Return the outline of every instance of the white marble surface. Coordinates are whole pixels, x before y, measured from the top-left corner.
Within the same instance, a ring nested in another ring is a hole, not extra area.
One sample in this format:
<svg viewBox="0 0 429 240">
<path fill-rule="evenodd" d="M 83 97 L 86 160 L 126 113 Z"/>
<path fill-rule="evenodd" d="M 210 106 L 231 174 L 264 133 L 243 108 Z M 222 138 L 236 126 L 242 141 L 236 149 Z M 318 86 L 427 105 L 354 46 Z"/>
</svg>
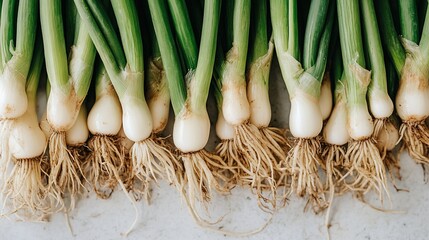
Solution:
<svg viewBox="0 0 429 240">
<path fill-rule="evenodd" d="M 390 186 L 392 205 L 386 204 L 386 208 L 395 210 L 395 212 L 385 213 L 375 210 L 353 198 L 350 194 L 336 198 L 332 210 L 332 216 L 331 239 L 429 239 L 429 229 L 427 225 L 429 218 L 429 186 L 423 182 L 423 173 L 421 167 L 413 162 L 406 154 L 401 154 L 401 163 L 403 180 L 396 184 L 410 192 L 397 192 Z M 49 223 L 36 223 L 16 222 L 4 218 L 0 220 L 0 239 L 119 239 L 123 238 L 120 233 L 127 230 L 134 218 L 135 213 L 131 205 L 122 192 L 118 190 L 113 195 L 111 199 L 106 201 L 95 198 L 94 194 L 90 194 L 79 201 L 76 211 L 70 216 L 70 221 L 73 231 L 69 230 L 64 216 L 60 214 L 54 215 Z M 154 187 L 152 202 L 149 206 L 146 202 L 138 202 L 140 214 L 135 230 L 129 234 L 128 239 L 235 239 L 213 231 L 201 228 L 195 224 L 179 195 L 174 189 L 166 184 L 161 183 L 159 187 Z M 325 239 L 324 215 L 314 215 L 311 211 L 302 212 L 306 201 L 292 197 L 287 206 L 276 213 L 271 222 L 263 232 L 243 239 Z M 256 228 L 270 218 L 257 208 L 254 196 L 249 193 L 248 189 L 234 189 L 230 196 L 215 196 L 210 207 L 214 218 L 228 213 L 221 225 L 225 230 L 238 231 L 246 231 Z M 276 66 L 272 75 L 272 91 L 274 110 L 273 126 L 287 126 L 289 103 L 283 82 Z"/>
</svg>

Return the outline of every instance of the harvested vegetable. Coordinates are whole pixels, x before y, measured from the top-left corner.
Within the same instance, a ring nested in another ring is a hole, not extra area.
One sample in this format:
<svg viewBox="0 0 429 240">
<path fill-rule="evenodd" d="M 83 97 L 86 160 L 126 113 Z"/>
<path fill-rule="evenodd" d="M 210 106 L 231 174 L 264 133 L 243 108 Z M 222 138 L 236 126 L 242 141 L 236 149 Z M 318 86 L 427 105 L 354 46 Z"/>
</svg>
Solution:
<svg viewBox="0 0 429 240">
<path fill-rule="evenodd" d="M 34 2 L 28 1 L 23 1 L 19 2 L 10 0 L 4 0 L 1 6 L 0 33 L 0 139 L 1 143 L 0 152 L 0 176 L 3 180 L 0 185 L 4 183 L 8 168 L 10 166 L 11 154 L 8 147 L 10 134 L 14 127 L 14 120 L 26 113 L 28 104 L 26 89 L 26 83 L 32 59 L 36 36 L 38 14 L 37 13 L 38 6 Z"/>
<path fill-rule="evenodd" d="M 344 164 L 347 162 L 346 157 L 347 145 L 350 140 L 350 136 L 347 127 L 347 116 L 346 99 L 344 81 L 343 66 L 341 53 L 340 49 L 334 51 L 332 63 L 331 75 L 334 80 L 334 107 L 323 129 L 323 148 L 321 156 L 325 162 L 326 170 L 326 189 L 328 189 L 330 197 L 330 205 L 332 202 L 335 192 L 342 193 L 347 190 L 344 186 L 344 182 L 343 175 L 345 174 L 344 169 Z"/>
<path fill-rule="evenodd" d="M 345 78 L 344 82 L 346 99 L 347 115 L 347 127 L 349 135 L 353 140 L 349 142 L 346 155 L 347 157 L 345 165 L 348 171 L 347 175 L 352 176 L 352 180 L 348 184 L 353 191 L 364 194 L 373 189 L 378 195 L 382 202 L 384 193 L 388 194 L 386 178 L 386 172 L 382 158 L 373 138 L 374 126 L 373 119 L 369 112 L 366 98 L 367 96 L 367 89 L 371 80 L 371 73 L 365 67 L 365 59 L 362 40 L 359 3 L 357 0 L 352 1 L 337 1 L 337 6 L 341 47 Z"/>
<path fill-rule="evenodd" d="M 333 5 L 326 1 L 315 1 L 311 3 L 305 31 L 304 49 L 301 54 L 298 41 L 298 28 L 295 24 L 298 20 L 297 1 L 291 1 L 287 3 L 280 1 L 271 1 L 271 21 L 273 25 L 274 40 L 282 74 L 291 100 L 291 110 L 289 118 L 290 131 L 295 139 L 283 165 L 285 170 L 289 171 L 292 177 L 291 187 L 293 192 L 302 197 L 308 196 L 313 208 L 317 212 L 327 207 L 323 185 L 318 174 L 319 167 L 324 165 L 317 150 L 321 147 L 318 136 L 322 130 L 323 118 L 319 104 L 320 90 L 322 81 L 327 63 L 327 57 L 332 29 L 334 12 Z M 303 59 L 302 66 L 298 59 L 301 55 Z"/>
<path fill-rule="evenodd" d="M 374 132 L 373 134 L 383 159 L 388 155 L 387 151 L 391 151 L 394 149 L 399 138 L 399 132 L 390 120 L 390 117 L 393 113 L 394 109 L 394 105 L 389 95 L 387 85 L 388 85 L 384 56 L 373 2 L 371 1 L 365 0 L 360 2 L 360 6 L 362 13 L 362 17 L 364 28 L 364 41 L 366 53 L 368 61 L 368 67 L 371 71 L 371 81 L 369 85 L 367 94 L 370 113 L 374 118 Z"/>
<path fill-rule="evenodd" d="M 10 133 L 9 142 L 11 157 L 14 165 L 10 173 L 7 174 L 5 184 L 2 190 L 4 201 L 3 207 L 6 207 L 5 215 L 15 213 L 22 220 L 40 221 L 45 220 L 47 214 L 51 212 L 47 190 L 47 176 L 42 166 L 46 160 L 44 157 L 45 147 L 47 140 L 39 126 L 36 112 L 37 94 L 40 76 L 43 64 L 43 51 L 41 39 L 35 51 L 27 79 L 26 90 L 28 105 L 26 112 L 21 116 L 15 119 Z M 36 10 L 37 8 L 30 0 L 27 4 L 28 9 Z"/>
<path fill-rule="evenodd" d="M 72 210 L 75 206 L 76 198 L 83 188 L 82 179 L 81 161 L 67 147 L 86 142 L 88 134 L 86 123 L 85 110 L 81 106 L 87 94 L 91 80 L 96 51 L 84 23 L 76 16 L 76 29 L 64 29 L 62 11 L 62 1 L 48 0 L 41 0 L 40 5 L 40 13 L 47 72 L 51 88 L 47 105 L 47 120 L 52 130 L 49 140 L 49 150 L 50 172 L 48 190 L 57 197 L 58 210 Z M 66 49 L 65 30 L 77 32 L 72 45 L 68 58 Z M 70 205 L 66 206 L 61 198 L 70 196 Z"/>
<path fill-rule="evenodd" d="M 159 176 L 164 176 L 168 182 L 172 184 L 181 190 L 183 183 L 183 175 L 184 171 L 182 162 L 172 155 L 172 146 L 161 135 L 165 129 L 169 120 L 170 102 L 170 95 L 166 73 L 162 61 L 161 54 L 150 17 L 149 11 L 147 11 L 149 26 L 148 26 L 151 38 L 150 41 L 150 46 L 151 52 L 146 69 L 147 74 L 146 89 L 146 97 L 153 121 L 153 137 L 155 142 L 169 150 L 170 157 L 166 158 L 162 156 L 158 156 L 158 163 L 146 168 L 144 175 L 149 178 L 153 178 L 156 183 Z"/>
<path fill-rule="evenodd" d="M 95 82 L 96 100 L 88 115 L 87 124 L 92 136 L 88 142 L 88 146 L 91 151 L 86 162 L 85 171 L 89 181 L 92 185 L 97 196 L 105 199 L 109 198 L 118 183 L 122 184 L 123 176 L 127 170 L 125 160 L 124 151 L 121 151 L 121 144 L 118 135 L 122 125 L 122 109 L 118 97 L 102 63 L 99 63 L 95 76 Z"/>
<path fill-rule="evenodd" d="M 197 202 L 205 203 L 211 198 L 212 188 L 222 193 L 228 192 L 221 184 L 216 174 L 217 170 L 225 165 L 219 157 L 210 153 L 204 149 L 208 141 L 210 130 L 210 123 L 206 107 L 206 103 L 215 59 L 215 54 L 220 13 L 220 1 L 216 0 L 204 3 L 204 14 L 199 53 L 187 10 L 183 1 L 169 1 L 169 6 L 178 39 L 178 48 L 175 44 L 168 18 L 168 12 L 165 1 L 149 1 L 150 11 L 163 62 L 167 77 L 175 118 L 173 133 L 173 140 L 175 145 L 180 152 L 180 157 L 184 164 L 185 172 L 185 178 L 187 186 L 185 199 L 192 214 L 198 224 L 205 225 L 209 222 L 200 216 L 196 207 Z M 182 70 L 179 58 L 179 50 L 182 54 L 186 69 Z M 183 80 L 186 73 L 186 82 Z"/>
</svg>

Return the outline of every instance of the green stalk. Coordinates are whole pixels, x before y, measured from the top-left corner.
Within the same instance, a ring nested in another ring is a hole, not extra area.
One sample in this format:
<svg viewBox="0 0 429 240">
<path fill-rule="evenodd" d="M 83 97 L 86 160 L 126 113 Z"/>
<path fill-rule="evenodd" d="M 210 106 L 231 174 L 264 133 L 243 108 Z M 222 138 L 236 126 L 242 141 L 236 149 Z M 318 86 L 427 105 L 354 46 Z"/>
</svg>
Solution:
<svg viewBox="0 0 429 240">
<path fill-rule="evenodd" d="M 286 1 L 280 0 L 271 0 L 270 3 L 271 20 L 273 31 L 274 40 L 277 52 L 277 53 L 284 52 L 288 50 L 289 29 L 288 12 L 288 6 Z"/>
<path fill-rule="evenodd" d="M 371 71 L 372 79 L 368 90 L 371 91 L 375 88 L 387 93 L 387 84 L 386 71 L 383 52 L 377 21 L 375 13 L 374 5 L 372 0 L 360 0 L 360 6 L 362 10 L 362 17 L 364 25 L 365 33 L 364 35 L 367 48 L 368 58 L 371 67 Z"/>
<path fill-rule="evenodd" d="M 156 38 L 155 33 L 153 33 L 151 44 L 152 48 L 152 58 L 161 58 L 161 53 L 159 47 L 158 42 Z"/>
<path fill-rule="evenodd" d="M 390 59 L 386 58 L 385 60 L 386 64 L 387 86 L 389 95 L 391 99 L 395 99 L 396 97 L 396 93 L 398 88 L 399 82 L 398 74 L 397 73 L 394 65 Z"/>
<path fill-rule="evenodd" d="M 172 18 L 175 28 L 177 36 L 179 47 L 183 52 L 184 61 L 186 66 L 187 70 L 193 70 L 196 68 L 198 59 L 197 60 L 198 52 L 197 45 L 194 33 L 192 27 L 191 22 L 187 8 L 184 0 L 168 0 L 168 3 Z"/>
<path fill-rule="evenodd" d="M 212 76 L 215 59 L 216 46 L 217 42 L 217 37 L 220 14 L 221 0 L 212 0 L 204 4 L 204 9 L 202 33 L 197 66 L 194 78 L 191 80 L 193 86 L 189 90 L 191 99 L 191 107 L 198 111 L 206 108 L 206 104 L 210 87 L 210 84 Z M 246 57 L 244 57 L 244 70 L 245 68 L 245 63 Z M 247 45 L 246 50 L 247 52 Z"/>
<path fill-rule="evenodd" d="M 184 76 L 181 67 L 178 52 L 173 38 L 172 31 L 166 9 L 165 0 L 149 0 L 149 6 L 153 24 L 154 24 L 154 28 L 163 61 L 164 68 L 166 72 L 173 109 L 176 117 L 185 105 L 186 97 L 187 94 L 185 85 Z"/>
<path fill-rule="evenodd" d="M 396 30 L 400 29 L 399 14 L 399 5 L 398 0 L 387 0 L 387 4 L 389 5 L 390 13 L 392 15 L 393 19 L 393 25 Z M 373 3 L 377 5 L 379 1 L 376 1 Z"/>
<path fill-rule="evenodd" d="M 143 41 L 145 52 L 146 53 L 145 58 L 152 59 L 161 58 L 161 55 L 153 24 L 150 13 L 149 6 L 147 1 L 142 1 L 144 2 L 137 2 L 142 6 L 138 6 L 136 7 L 141 8 L 145 9 L 141 12 L 139 12 L 140 24 L 142 28 L 142 36 L 148 36 L 143 38 Z M 146 63 L 146 70 L 148 67 L 149 63 Z"/>
<path fill-rule="evenodd" d="M 31 64 L 36 36 L 36 31 L 38 20 L 38 7 L 37 2 L 30 0 L 20 1 L 18 7 L 14 2 L 6 1 L 4 3 L 9 9 L 14 11 L 18 8 L 17 14 L 13 12 L 8 12 L 6 16 L 0 24 L 1 37 L 0 44 L 2 51 L 2 59 L 3 61 L 0 69 L 2 70 L 5 64 L 10 61 L 9 64 L 13 65 L 14 70 L 20 73 L 25 79 L 28 73 Z M 16 26 L 16 36 L 14 41 L 15 21 L 15 14 L 17 15 Z M 9 19 L 11 22 L 2 22 Z M 11 47 L 15 47 L 13 51 Z M 15 46 L 11 45 L 15 43 Z M 9 6 L 14 5 L 16 6 Z"/>
<path fill-rule="evenodd" d="M 226 26 L 227 31 L 231 29 L 231 32 L 225 32 L 226 41 L 232 41 L 230 42 L 226 42 L 226 46 L 231 46 L 231 48 L 225 57 L 223 47 L 220 43 L 221 39 L 219 39 L 216 50 L 214 76 L 214 90 L 219 110 L 221 110 L 223 101 L 222 90 L 223 84 L 227 84 L 228 81 L 238 81 L 245 86 L 246 82 L 245 73 L 246 75 L 246 65 L 250 35 L 251 9 L 251 1 L 236 0 L 232 2 L 233 6 L 228 5 L 223 10 L 232 16 L 227 17 Z M 243 76 L 238 78 L 232 78 L 228 75 L 231 70 L 239 76 Z M 256 43 L 258 48 L 254 51 L 261 51 L 259 48 L 262 43 Z M 264 35 L 263 30 L 259 34 Z M 260 56 L 254 56 L 256 60 Z M 255 35 L 257 30 L 253 31 Z"/>
<path fill-rule="evenodd" d="M 96 50 L 94 45 L 86 28 L 83 22 L 79 20 L 78 25 L 79 30 L 76 36 L 75 42 L 73 47 L 73 51 L 71 55 L 71 61 L 69 66 L 72 77 L 73 84 L 78 98 L 81 102 L 86 97 L 90 86 L 96 54 Z M 77 62 L 77 66 L 73 66 L 73 58 L 75 55 L 78 56 Z M 78 15 L 77 18 L 81 18 Z"/>
<path fill-rule="evenodd" d="M 325 25 L 317 48 L 313 48 L 314 53 L 310 52 L 312 51 L 306 52 L 304 51 L 303 57 L 304 55 L 304 59 L 308 53 L 308 55 L 313 55 L 316 57 L 315 62 L 311 65 L 309 69 L 304 68 L 307 72 L 311 74 L 314 78 L 320 82 L 324 79 L 323 78 L 328 60 L 330 45 L 331 35 L 333 27 L 335 11 L 335 6 L 333 2 L 329 4 L 329 9 L 325 16 L 324 15 L 325 21 Z M 311 38 L 315 35 L 310 33 L 304 38 Z M 311 19 L 311 21 L 318 20 L 322 21 L 322 19 Z M 307 34 L 307 29 L 306 32 Z"/>
<path fill-rule="evenodd" d="M 417 4 L 416 0 L 401 0 L 403 1 L 398 1 L 399 7 L 399 14 L 401 33 L 402 37 L 413 42 L 417 44 L 418 43 L 420 38 L 419 33 L 419 24 L 417 8 Z"/>
<path fill-rule="evenodd" d="M 40 16 L 43 38 L 47 73 L 50 81 L 51 87 L 61 90 L 66 96 L 71 92 L 71 86 L 69 82 L 69 76 L 67 58 L 64 35 L 61 4 L 61 1 L 53 0 L 40 0 Z"/>
<path fill-rule="evenodd" d="M 351 0 L 349 1 L 337 1 L 338 7 L 338 14 L 340 35 L 342 56 L 346 78 L 346 90 L 348 107 L 351 107 L 362 104 L 366 104 L 366 97 L 367 85 L 368 83 L 364 82 L 364 78 L 360 77 L 361 68 L 365 68 L 365 63 L 362 39 L 359 10 L 359 4 L 357 0 Z"/>
<path fill-rule="evenodd" d="M 218 109 L 218 111 L 222 111 L 222 107 L 223 99 L 221 88 L 222 90 L 222 75 L 224 71 L 225 67 L 224 60 L 225 60 L 225 56 L 222 45 L 221 41 L 222 41 L 221 37 L 218 37 L 216 51 L 215 61 L 213 75 L 212 87 Z M 221 31 L 221 29 L 218 30 Z"/>
<path fill-rule="evenodd" d="M 202 15 L 203 11 L 202 7 L 201 2 L 200 0 L 187 0 L 187 3 L 186 3 L 190 17 L 192 26 L 195 36 L 197 44 L 198 47 L 201 39 L 202 23 L 203 16 Z M 219 28 L 222 25 L 220 24 Z"/>
<path fill-rule="evenodd" d="M 269 82 L 269 78 L 272 56 L 272 49 L 268 49 L 270 45 L 267 27 L 268 26 L 267 19 L 267 1 L 263 0 L 252 0 L 252 11 L 250 28 L 249 41 L 249 48 L 246 77 L 249 84 L 254 83 L 252 84 L 258 83 L 264 86 L 265 91 L 268 92 Z"/>
<path fill-rule="evenodd" d="M 2 15 L 0 26 L 0 46 L 1 72 L 6 64 L 12 57 L 12 53 L 10 52 L 10 48 L 11 44 L 14 39 L 15 23 L 16 0 L 5 0 L 2 5 L 1 12 L 1 17 Z"/>
<path fill-rule="evenodd" d="M 233 61 L 234 67 L 238 73 L 244 74 L 246 69 L 246 63 L 247 57 L 249 36 L 250 24 L 251 5 L 251 1 L 245 0 L 235 0 L 234 8 L 233 25 L 233 48 L 236 48 L 238 57 Z"/>
<path fill-rule="evenodd" d="M 222 94 L 221 89 L 220 89 L 218 84 L 216 84 L 216 81 L 213 81 L 212 87 L 213 91 L 213 95 L 214 95 L 218 112 L 221 112 L 222 110 L 223 98 Z"/>
<path fill-rule="evenodd" d="M 3 0 L 0 0 L 0 13 L 1 13 L 2 3 L 3 5 Z M 1 20 L 1 14 L 0 15 L 0 22 Z"/>
<path fill-rule="evenodd" d="M 288 12 L 288 22 L 289 26 L 288 28 L 289 32 L 288 37 L 289 35 L 288 44 L 288 53 L 296 59 L 299 60 L 300 53 L 299 38 L 299 33 L 297 25 L 298 21 L 298 13 L 297 0 L 291 0 L 289 1 Z"/>
<path fill-rule="evenodd" d="M 100 6 L 99 0 L 88 0 L 88 5 L 91 10 L 96 21 L 101 31 L 101 32 L 114 56 L 114 59 L 120 69 L 125 69 L 126 60 L 125 56 L 124 51 L 116 33 L 116 31 L 111 21 L 107 12 L 103 10 Z"/>
<path fill-rule="evenodd" d="M 218 38 L 217 46 L 216 50 L 215 63 L 213 76 L 215 81 L 214 82 L 218 87 L 220 91 L 222 88 L 222 75 L 224 71 L 225 67 L 224 60 L 225 60 L 225 56 L 221 42 L 221 40 L 222 39 Z"/>
<path fill-rule="evenodd" d="M 318 0 L 313 2 L 315 4 L 310 4 L 310 8 L 308 14 L 307 24 L 305 30 L 304 46 L 303 59 L 303 66 L 305 70 L 311 67 L 315 64 L 317 57 L 317 53 L 319 49 L 319 43 L 322 36 L 325 24 L 326 18 L 330 4 L 329 5 L 329 0 Z"/>
<path fill-rule="evenodd" d="M 97 65 L 97 66 L 94 70 L 95 87 L 95 91 L 96 99 L 100 97 L 102 93 L 107 90 L 111 84 L 112 86 L 112 84 L 105 68 L 102 62 L 100 61 Z"/>
<path fill-rule="evenodd" d="M 267 24 L 268 26 L 267 19 L 267 0 L 252 0 L 252 5 L 251 14 L 252 18 L 251 19 L 249 40 L 248 59 L 248 63 L 252 63 L 267 53 L 268 49 L 268 35 Z"/>
<path fill-rule="evenodd" d="M 27 98 L 28 98 L 30 104 L 34 104 L 34 106 L 29 106 L 36 108 L 37 98 L 37 94 L 39 83 L 40 77 L 42 70 L 43 63 L 44 63 L 42 42 L 40 37 L 37 41 L 32 60 L 31 66 L 29 70 L 29 73 L 27 78 L 26 87 Z"/>
<path fill-rule="evenodd" d="M 64 17 L 64 28 L 69 30 L 78 28 L 76 27 L 77 21 L 76 23 L 77 17 L 77 13 L 75 5 L 73 1 L 74 0 L 64 0 L 63 3 L 64 3 L 62 7 L 62 13 Z M 66 31 L 65 33 L 66 49 L 69 50 L 73 44 L 75 38 L 75 34 L 77 34 L 77 31 Z"/>
<path fill-rule="evenodd" d="M 311 26 L 315 25 L 317 21 L 324 21 L 325 25 L 318 25 L 323 29 L 317 29 L 313 27 L 305 33 L 308 42 L 315 40 L 315 35 L 307 32 L 311 30 L 321 33 L 320 40 L 316 43 L 317 47 L 307 47 L 304 58 L 311 59 L 315 56 L 313 65 L 306 69 L 302 68 L 297 58 L 300 56 L 298 40 L 298 30 L 294 25 L 297 19 L 296 12 L 296 3 L 290 2 L 288 8 L 283 1 L 275 0 L 271 2 L 271 21 L 273 24 L 273 31 L 277 54 L 280 61 L 280 65 L 285 82 L 290 96 L 293 96 L 297 87 L 318 99 L 320 92 L 320 84 L 326 67 L 329 50 L 329 46 L 333 24 L 334 14 L 333 1 L 325 15 L 309 15 L 307 25 Z M 307 77 L 302 73 L 305 71 L 314 77 L 314 79 Z M 327 7 L 318 5 L 318 2 L 312 2 L 312 5 L 315 4 L 322 8 Z M 288 21 L 288 24 L 282 24 L 282 21 Z M 286 28 L 287 26 L 295 28 L 291 30 Z M 313 12 L 318 12 L 314 8 Z M 314 45 L 307 43 L 308 46 Z M 316 7 L 310 6 L 311 9 Z"/>
<path fill-rule="evenodd" d="M 151 22 L 150 31 L 149 30 L 151 38 L 150 40 L 151 52 L 151 58 L 153 59 L 157 58 L 161 58 L 161 54 L 155 32 L 153 28 L 153 24 Z M 150 18 L 150 14 L 148 11 L 149 16 Z"/>
<path fill-rule="evenodd" d="M 234 5 L 236 1 L 234 0 L 230 0 L 228 1 L 224 1 L 223 6 L 223 10 L 222 8 L 224 19 L 224 24 L 223 29 L 225 34 L 223 34 L 224 36 L 224 49 L 228 49 L 228 50 L 232 48 L 234 31 L 233 27 L 234 17 Z"/>
<path fill-rule="evenodd" d="M 423 28 L 422 35 L 419 43 L 419 47 L 421 54 L 422 58 L 422 62 L 423 66 L 429 66 L 429 11 L 426 11 L 425 22 Z"/>
<path fill-rule="evenodd" d="M 131 72 L 136 73 L 144 73 L 144 68 L 143 45 L 136 6 L 134 1 L 122 0 L 115 0 L 111 1 L 120 32 L 121 41 L 125 54 L 127 63 L 127 67 L 129 67 Z M 141 81 L 142 92 L 144 82 Z"/>
<path fill-rule="evenodd" d="M 376 0 L 375 3 L 378 19 L 380 26 L 384 26 L 379 29 L 382 41 L 386 48 L 387 52 L 395 66 L 398 75 L 400 75 L 403 67 L 405 63 L 405 58 L 406 56 L 405 51 L 399 39 L 398 34 L 395 28 L 392 14 L 389 2 L 389 0 Z"/>
<path fill-rule="evenodd" d="M 103 34 L 103 30 L 99 26 L 97 22 L 108 22 L 110 21 L 106 14 L 96 15 L 92 13 L 90 7 L 85 0 L 75 0 L 75 3 L 80 16 L 84 23 L 99 54 L 102 60 L 108 74 L 112 82 L 119 97 L 123 97 L 127 88 L 126 84 L 122 77 L 122 71 L 120 67 L 119 63 L 116 62 L 114 53 L 109 45 L 109 42 Z M 96 11 L 103 11 L 100 5 L 95 5 L 99 9 Z M 95 16 L 102 16 L 106 18 L 100 19 L 96 19 Z M 119 38 L 109 38 L 112 40 L 116 40 Z M 113 45 L 117 46 L 121 43 L 116 43 Z M 110 34 L 114 34 L 111 31 Z"/>
<path fill-rule="evenodd" d="M 425 22 L 425 18 L 428 5 L 428 1 L 426 0 L 418 0 L 417 4 L 418 6 L 418 11 L 419 25 L 418 23 L 419 29 L 419 34 L 422 34 L 424 22 Z"/>
<path fill-rule="evenodd" d="M 30 66 L 34 48 L 35 44 L 37 30 L 38 18 L 38 6 L 36 1 L 30 0 L 19 1 L 17 21 L 15 51 L 14 56 L 19 54 L 19 58 L 13 61 L 16 65 L 15 69 L 25 76 L 27 76 Z"/>
</svg>

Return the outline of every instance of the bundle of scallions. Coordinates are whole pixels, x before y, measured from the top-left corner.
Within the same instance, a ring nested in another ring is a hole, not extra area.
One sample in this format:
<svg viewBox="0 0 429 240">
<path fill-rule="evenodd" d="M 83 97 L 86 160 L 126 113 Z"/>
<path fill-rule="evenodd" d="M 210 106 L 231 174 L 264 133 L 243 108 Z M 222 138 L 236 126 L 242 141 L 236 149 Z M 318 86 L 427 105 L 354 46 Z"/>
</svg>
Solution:
<svg viewBox="0 0 429 240">
<path fill-rule="evenodd" d="M 403 140 L 402 149 L 406 149 L 411 157 L 426 167 L 429 163 L 429 129 L 425 121 L 429 115 L 429 12 L 416 0 L 394 2 L 386 0 L 314 0 L 310 1 L 286 0 L 242 0 L 220 1 L 150 0 L 142 2 L 126 0 L 97 1 L 93 0 L 2 0 L 1 4 L 0 27 L 0 173 L 1 215 L 17 214 L 22 219 L 41 220 L 49 213 L 74 210 L 78 196 L 86 190 L 93 189 L 99 198 L 108 199 L 118 185 L 133 204 L 141 197 L 150 199 L 151 185 L 163 179 L 176 187 L 198 224 L 209 226 L 219 222 L 203 217 L 199 209 L 207 209 L 213 193 L 229 194 L 235 186 L 250 186 L 261 209 L 272 214 L 293 194 L 307 198 L 314 211 L 319 212 L 331 206 L 335 195 L 351 192 L 361 198 L 372 191 L 382 201 L 389 197 L 388 173 L 399 175 L 398 141 Z M 271 108 L 276 105 L 269 94 L 271 59 L 277 59 L 291 104 L 288 126 L 273 126 Z M 214 127 L 210 120 L 207 105 L 211 92 L 215 99 L 218 116 Z M 36 100 L 46 74 L 47 104 L 38 106 Z M 211 129 L 215 129 L 220 140 L 214 149 L 207 148 Z M 171 133 L 164 130 L 170 120 L 170 102 L 174 115 L 174 125 Z M 45 114 L 40 120 L 37 112 Z"/>
</svg>

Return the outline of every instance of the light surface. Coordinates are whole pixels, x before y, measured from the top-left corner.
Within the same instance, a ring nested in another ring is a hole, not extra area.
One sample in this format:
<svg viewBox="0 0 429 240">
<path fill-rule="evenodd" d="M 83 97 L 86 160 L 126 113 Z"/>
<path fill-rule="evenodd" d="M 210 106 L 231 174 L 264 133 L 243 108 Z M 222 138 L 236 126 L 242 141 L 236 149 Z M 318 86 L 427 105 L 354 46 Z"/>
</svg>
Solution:
<svg viewBox="0 0 429 240">
<path fill-rule="evenodd" d="M 401 154 L 401 167 L 402 181 L 397 181 L 397 186 L 409 191 L 396 192 L 390 183 L 389 188 L 391 193 L 392 205 L 386 202 L 384 207 L 395 211 L 387 212 L 377 211 L 353 198 L 350 194 L 335 198 L 332 213 L 331 239 L 427 239 L 429 234 L 427 224 L 429 217 L 429 185 L 424 183 L 422 168 L 409 158 L 407 154 Z M 74 235 L 68 229 L 64 215 L 58 214 L 54 215 L 49 223 L 28 223 L 12 221 L 4 218 L 0 219 L 0 239 L 124 239 L 120 234 L 128 229 L 134 218 L 134 210 L 122 192 L 117 190 L 109 201 L 97 199 L 92 192 L 81 199 L 70 218 L 70 222 Z M 184 203 L 174 188 L 164 183 L 160 183 L 158 187 L 154 185 L 152 201 L 150 205 L 143 201 L 138 203 L 141 213 L 136 229 L 128 235 L 128 239 L 238 239 L 233 237 L 226 238 L 223 234 L 204 229 L 195 224 Z M 292 196 L 287 206 L 278 212 L 263 232 L 244 239 L 326 239 L 326 230 L 324 226 L 324 214 L 316 215 L 311 211 L 304 212 L 305 201 Z M 269 216 L 258 209 L 254 196 L 246 189 L 236 188 L 229 197 L 215 196 L 210 207 L 213 219 L 228 213 L 221 225 L 225 230 L 240 231 L 248 231 L 258 227 L 268 220 Z M 273 68 L 271 93 L 274 118 L 271 125 L 278 126 L 287 126 L 289 102 L 283 82 L 276 61 Z M 214 120 L 216 116 L 213 99 L 210 100 L 211 119 Z M 375 204 L 379 203 L 370 195 L 367 199 Z M 215 138 L 211 138 L 211 145 L 215 143 Z M 167 133 L 171 132 L 171 121 Z M 212 136 L 214 136 L 214 127 L 212 127 Z"/>
</svg>

